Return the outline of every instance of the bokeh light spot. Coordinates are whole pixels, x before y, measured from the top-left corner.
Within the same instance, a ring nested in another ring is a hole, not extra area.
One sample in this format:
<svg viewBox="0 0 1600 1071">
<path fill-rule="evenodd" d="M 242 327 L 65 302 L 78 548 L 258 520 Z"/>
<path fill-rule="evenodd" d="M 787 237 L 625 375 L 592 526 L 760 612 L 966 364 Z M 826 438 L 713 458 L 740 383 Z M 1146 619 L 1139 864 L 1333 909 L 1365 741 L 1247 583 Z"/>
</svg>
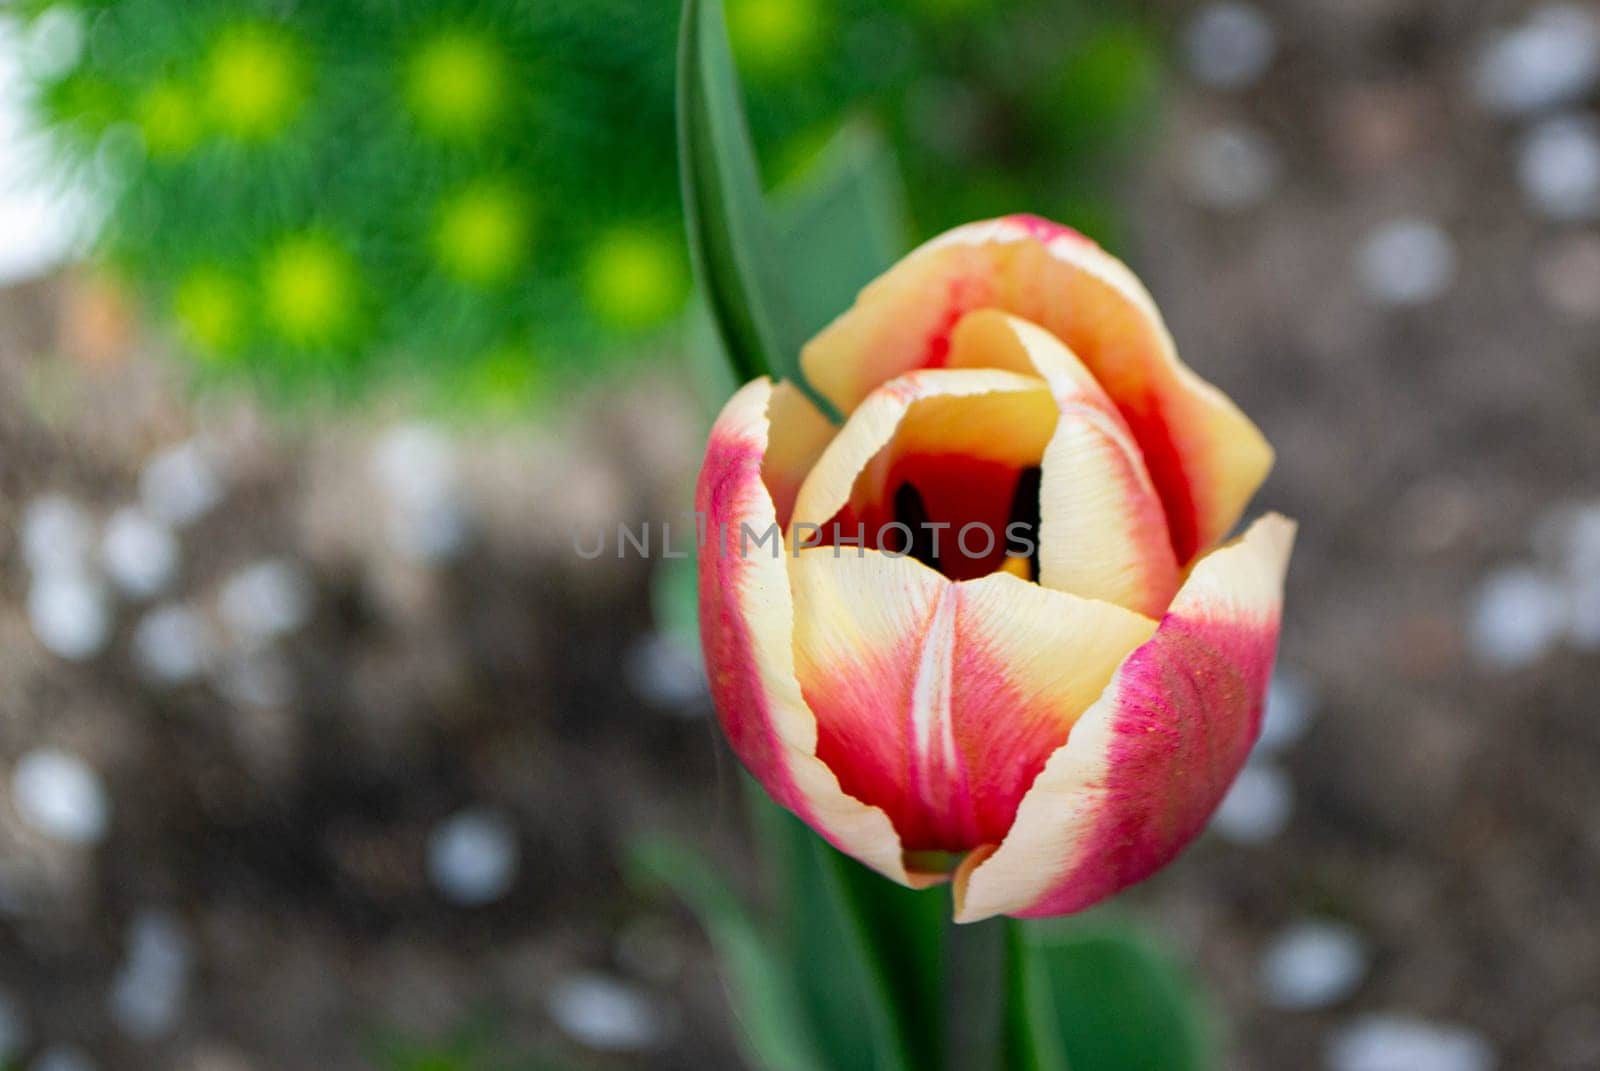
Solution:
<svg viewBox="0 0 1600 1071">
<path fill-rule="evenodd" d="M 586 260 L 584 282 L 586 298 L 593 312 L 607 325 L 625 329 L 638 329 L 657 325 L 679 310 L 688 290 L 688 276 L 677 242 L 663 232 L 643 227 L 625 227 L 605 235 L 591 248 Z"/>
<path fill-rule="evenodd" d="M 173 297 L 173 314 L 185 339 L 203 353 L 213 355 L 234 351 L 243 342 L 246 328 L 246 292 L 242 282 L 224 270 L 213 266 L 193 269 L 179 282 Z"/>
<path fill-rule="evenodd" d="M 300 111 L 307 93 L 307 59 L 301 47 L 286 31 L 263 24 L 240 24 L 224 30 L 214 42 L 207 62 L 207 97 L 216 124 L 223 132 L 243 140 L 266 141 L 282 133 Z"/>
<path fill-rule="evenodd" d="M 269 252 L 263 263 L 261 285 L 264 310 L 268 325 L 288 343 L 305 346 L 326 344 L 339 340 L 354 324 L 357 310 L 359 278 L 358 269 L 350 255 L 329 236 L 314 232 L 286 237 Z"/>
<path fill-rule="evenodd" d="M 415 49 L 405 72 L 405 102 L 419 124 L 429 133 L 442 138 L 471 138 L 483 134 L 506 110 L 509 82 L 508 63 L 497 45 L 490 38 L 468 31 L 453 29 L 437 33 Z"/>
<path fill-rule="evenodd" d="M 202 134 L 203 120 L 194 95 L 182 84 L 172 81 L 161 81 L 149 87 L 140 95 L 136 109 L 136 122 L 147 150 L 153 157 L 170 157 L 181 156 L 193 148 Z"/>
<path fill-rule="evenodd" d="M 732 0 L 728 6 L 728 24 L 731 43 L 738 59 L 748 71 L 758 74 L 786 74 L 812 59 L 822 38 L 821 21 L 825 14 L 817 0 Z"/>
<path fill-rule="evenodd" d="M 532 212 L 527 198 L 521 191 L 501 180 L 478 180 L 447 197 L 439 205 L 433 235 L 435 253 L 444 270 L 459 280 L 478 285 L 490 285 L 505 282 L 526 259 L 532 231 Z"/>
</svg>

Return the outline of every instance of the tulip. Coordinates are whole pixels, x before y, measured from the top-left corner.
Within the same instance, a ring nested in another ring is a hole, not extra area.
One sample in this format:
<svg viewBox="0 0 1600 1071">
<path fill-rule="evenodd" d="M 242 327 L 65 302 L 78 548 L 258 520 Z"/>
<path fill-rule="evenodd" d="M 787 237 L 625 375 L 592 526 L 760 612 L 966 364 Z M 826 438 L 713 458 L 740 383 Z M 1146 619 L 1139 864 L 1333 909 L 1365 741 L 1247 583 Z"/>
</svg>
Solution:
<svg viewBox="0 0 1600 1071">
<path fill-rule="evenodd" d="M 1296 526 L 1269 514 L 1223 544 L 1273 461 L 1266 440 L 1226 397 L 1183 365 L 1148 293 L 1126 267 L 1075 231 L 1035 217 L 1016 216 L 961 227 L 922 246 L 865 289 L 855 304 L 802 350 L 804 379 L 845 417 L 836 427 L 794 382 L 751 381 L 729 401 L 712 430 L 696 496 L 706 527 L 699 554 L 702 639 L 718 718 L 736 754 L 771 796 L 845 853 L 910 888 L 952 881 L 956 920 L 1060 915 L 1084 909 L 1164 866 L 1203 829 L 1256 740 L 1279 630 L 1282 582 Z"/>
</svg>

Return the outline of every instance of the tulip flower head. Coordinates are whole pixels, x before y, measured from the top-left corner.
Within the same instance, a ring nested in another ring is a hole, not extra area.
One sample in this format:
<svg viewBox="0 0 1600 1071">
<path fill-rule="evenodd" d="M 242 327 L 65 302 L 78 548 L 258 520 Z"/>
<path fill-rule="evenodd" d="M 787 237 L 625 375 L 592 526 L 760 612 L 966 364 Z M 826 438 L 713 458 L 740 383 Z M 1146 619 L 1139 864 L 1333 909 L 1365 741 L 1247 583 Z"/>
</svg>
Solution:
<svg viewBox="0 0 1600 1071">
<path fill-rule="evenodd" d="M 1271 514 L 1220 546 L 1271 466 L 1271 447 L 1235 405 L 1183 365 L 1148 294 L 1125 266 L 1074 231 L 1035 217 L 1017 216 L 961 227 L 922 246 L 864 290 L 854 305 L 806 346 L 800 361 L 810 385 L 845 416 L 837 427 L 793 383 L 755 380 L 731 398 L 712 431 L 696 497 L 709 528 L 699 558 L 702 637 L 719 719 L 736 753 L 769 793 L 842 851 L 908 887 L 953 881 L 957 921 L 1076 912 L 1155 872 L 1199 833 L 1243 764 L 1256 737 L 1279 629 L 1282 579 L 1294 534 L 1293 522 Z"/>
</svg>

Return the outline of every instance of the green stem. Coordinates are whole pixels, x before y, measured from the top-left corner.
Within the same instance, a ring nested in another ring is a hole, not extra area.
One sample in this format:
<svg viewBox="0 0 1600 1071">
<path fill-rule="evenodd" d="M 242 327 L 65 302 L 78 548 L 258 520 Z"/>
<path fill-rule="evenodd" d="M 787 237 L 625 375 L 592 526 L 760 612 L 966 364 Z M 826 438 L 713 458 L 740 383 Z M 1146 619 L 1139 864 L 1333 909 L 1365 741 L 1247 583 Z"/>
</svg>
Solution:
<svg viewBox="0 0 1600 1071">
<path fill-rule="evenodd" d="M 1002 1071 L 1000 1048 L 1005 1010 L 997 997 L 1005 992 L 1007 946 L 1005 924 L 997 919 L 963 926 L 947 922 L 943 1014 L 946 1067 L 952 1071 Z"/>
<path fill-rule="evenodd" d="M 791 379 L 835 423 L 841 422 L 838 410 L 805 381 L 797 360 L 806 336 L 796 314 L 788 275 L 793 269 L 781 256 L 778 237 L 760 182 L 759 169 L 745 116 L 720 0 L 685 0 L 680 29 L 677 74 L 677 140 L 686 233 L 693 273 L 737 378 L 742 382 L 766 376 Z"/>
<path fill-rule="evenodd" d="M 901 888 L 838 853 L 795 817 L 777 807 L 747 779 L 758 834 L 779 894 L 779 930 L 788 963 L 830 1071 L 939 1071 L 938 1003 L 942 928 L 949 902 L 937 892 L 919 893 Z"/>
<path fill-rule="evenodd" d="M 1029 945 L 1021 922 L 1007 918 L 1002 924 L 1005 948 L 1006 978 L 1002 1033 L 1003 1068 L 1007 1071 L 1068 1071 L 1061 1040 L 1055 1028 L 1054 1011 L 1048 974 L 1034 949 Z"/>
</svg>

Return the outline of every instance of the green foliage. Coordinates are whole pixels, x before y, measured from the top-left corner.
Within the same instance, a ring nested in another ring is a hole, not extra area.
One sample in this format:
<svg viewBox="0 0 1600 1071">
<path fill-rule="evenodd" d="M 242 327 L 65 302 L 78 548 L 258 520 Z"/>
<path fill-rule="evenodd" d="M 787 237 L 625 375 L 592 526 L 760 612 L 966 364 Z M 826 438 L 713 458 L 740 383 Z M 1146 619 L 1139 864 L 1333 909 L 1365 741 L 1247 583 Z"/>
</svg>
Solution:
<svg viewBox="0 0 1600 1071">
<path fill-rule="evenodd" d="M 806 268 L 787 272 L 786 284 L 801 335 L 809 339 L 852 303 L 858 292 L 908 250 L 911 233 L 905 190 L 895 152 L 872 123 L 856 119 L 844 127 L 820 152 L 805 177 L 788 187 L 775 212 L 784 263 Z"/>
<path fill-rule="evenodd" d="M 449 400 L 514 408 L 567 378 L 591 375 L 617 355 L 646 349 L 676 318 L 690 288 L 672 153 L 674 4 L 641 0 L 446 0 L 420 5 L 361 0 L 286 5 L 256 0 L 28 0 L 22 11 L 60 38 L 76 25 L 83 47 L 33 67 L 35 98 L 62 165 L 111 199 L 103 251 L 196 354 L 203 379 L 249 379 L 287 392 L 363 386 L 379 377 L 428 382 Z M 1094 219 L 1108 155 L 1142 109 L 1154 80 L 1151 41 L 1141 28 L 1087 0 L 728 0 L 728 22 L 765 176 L 783 185 L 806 172 L 848 116 L 867 111 L 888 134 L 910 177 L 912 209 L 923 232 L 1016 208 Z"/>
<path fill-rule="evenodd" d="M 734 70 L 720 0 L 686 0 L 683 10 L 678 61 L 677 120 L 680 177 L 690 252 L 696 278 L 737 379 L 748 380 L 767 374 L 799 381 L 798 352 L 803 340 L 786 285 L 785 263 L 779 258 L 777 234 L 768 212 Z"/>
<path fill-rule="evenodd" d="M 912 892 L 887 881 L 829 848 L 816 834 L 749 786 L 762 869 L 774 892 L 767 912 L 751 911 L 708 861 L 681 845 L 659 840 L 640 841 L 630 856 L 634 878 L 674 891 L 702 922 L 721 963 L 747 1063 L 760 1071 L 1203 1071 L 1213 1067 L 1213 1030 L 1208 1010 L 1180 969 L 1134 926 L 1092 918 L 1040 923 L 993 920 L 959 928 L 945 922 L 951 903 L 947 890 Z"/>
<path fill-rule="evenodd" d="M 671 37 L 675 12 L 619 0 L 446 0 L 421 6 L 350 0 L 294 5 L 218 0 L 123 0 L 78 7 L 85 43 L 75 63 L 39 76 L 35 94 L 62 163 L 114 198 L 102 242 L 104 253 L 175 327 L 210 377 L 243 374 L 288 391 L 361 386 L 376 376 L 422 377 L 452 396 L 509 394 L 514 403 L 550 378 L 587 373 L 594 355 L 636 345 L 673 320 L 689 288 L 672 180 Z M 36 3 L 35 19 L 61 18 L 69 4 Z M 506 375 L 508 355 L 547 374 Z"/>
<path fill-rule="evenodd" d="M 771 804 L 752 786 L 749 793 L 765 867 L 776 892 L 772 909 L 756 917 L 703 860 L 684 847 L 659 841 L 642 841 L 631 854 L 636 877 L 665 886 L 680 896 L 701 920 L 722 963 L 748 1063 L 763 1071 L 934 1071 L 944 1066 L 939 1028 L 942 967 L 942 934 L 948 899 L 938 893 L 914 893 L 882 880 L 828 847 L 800 822 Z"/>
<path fill-rule="evenodd" d="M 1032 928 L 1027 941 L 1049 980 L 1048 997 L 1071 1071 L 1202 1071 L 1214 1067 L 1215 1031 L 1210 1011 L 1180 967 L 1131 924 L 1085 917 Z"/>
<path fill-rule="evenodd" d="M 1067 1028 L 1059 1018 L 1053 1005 L 1053 978 L 1050 966 L 1024 931 L 1023 924 L 1007 919 L 1005 926 L 1005 1002 L 1002 1012 L 1002 1066 L 1009 1071 L 1068 1071 L 1069 1065 L 1064 1055 L 1063 1034 Z"/>
<path fill-rule="evenodd" d="M 680 845 L 660 840 L 646 840 L 636 844 L 630 860 L 636 879 L 664 885 L 683 899 L 703 924 L 725 972 L 745 1058 L 753 1067 L 766 1071 L 824 1071 L 829 1065 L 822 1061 L 808 1026 L 802 1021 L 797 982 L 785 962 L 735 894 L 698 855 Z"/>
<path fill-rule="evenodd" d="M 773 805 L 753 783 L 748 790 L 766 872 L 777 888 L 775 948 L 779 957 L 793 973 L 805 1019 L 825 1057 L 825 1066 L 839 1071 L 934 1071 L 941 1066 L 940 999 L 943 971 L 943 919 L 948 910 L 947 898 L 938 892 L 914 892 L 890 883 L 834 850 L 797 819 Z"/>
<path fill-rule="evenodd" d="M 773 212 L 777 255 L 783 264 L 806 265 L 808 270 L 782 272 L 780 291 L 802 339 L 816 332 L 852 301 L 861 288 L 907 250 L 910 232 L 903 189 L 893 151 L 872 125 L 858 119 L 846 125 L 819 153 L 804 178 L 790 185 Z M 690 559 L 658 561 L 653 579 L 652 610 L 658 627 L 691 648 L 699 646 L 696 562 Z M 739 378 L 730 372 L 727 343 L 708 309 L 698 305 L 690 315 L 687 348 L 709 411 L 714 411 L 739 384 Z M 778 356 L 781 374 L 796 374 L 795 354 Z M 750 222 L 764 229 L 769 225 L 758 219 Z"/>
</svg>

